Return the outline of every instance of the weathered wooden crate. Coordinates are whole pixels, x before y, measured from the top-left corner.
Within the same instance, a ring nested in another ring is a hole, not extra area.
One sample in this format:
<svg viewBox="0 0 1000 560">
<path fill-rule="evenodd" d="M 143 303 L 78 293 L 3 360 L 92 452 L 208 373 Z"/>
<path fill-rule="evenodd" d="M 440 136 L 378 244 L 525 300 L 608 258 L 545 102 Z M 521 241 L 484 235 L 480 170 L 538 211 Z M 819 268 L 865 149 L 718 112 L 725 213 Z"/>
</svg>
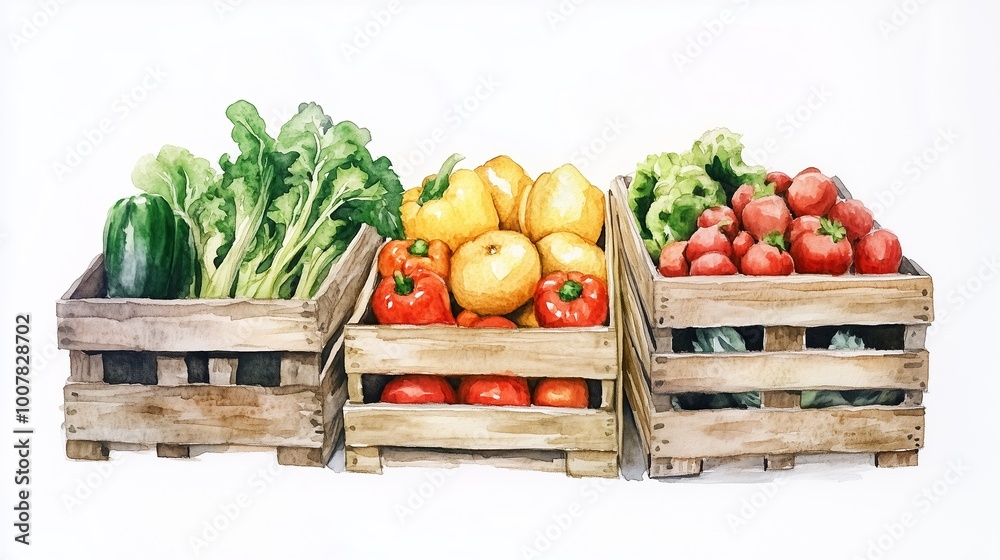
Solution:
<svg viewBox="0 0 1000 560">
<path fill-rule="evenodd" d="M 156 445 L 158 456 L 189 457 L 191 445 L 219 448 L 248 446 L 277 448 L 278 462 L 290 465 L 325 465 L 342 431 L 341 410 L 348 394 L 343 368 L 342 327 L 364 285 L 372 259 L 381 240 L 375 230 L 365 225 L 333 268 L 314 300 L 190 299 L 183 300 L 107 299 L 103 260 L 99 255 L 57 304 L 59 347 L 70 351 L 71 375 L 64 389 L 67 456 L 76 459 L 106 460 L 109 447 L 127 444 Z"/>
<path fill-rule="evenodd" d="M 381 473 L 383 466 L 406 465 L 429 466 L 454 466 L 464 462 L 502 467 L 561 472 L 574 476 L 617 477 L 620 442 L 621 379 L 619 374 L 620 318 L 617 300 L 615 243 L 610 204 L 606 208 L 605 231 L 599 243 L 606 251 L 611 301 L 609 326 L 559 329 L 472 329 L 444 326 L 415 326 L 377 325 L 370 309 L 371 294 L 380 279 L 373 269 L 354 315 L 345 328 L 345 363 L 350 401 L 344 406 L 347 471 Z M 578 377 L 587 379 L 592 397 L 590 409 L 574 409 L 535 406 L 523 407 L 501 407 L 462 405 L 402 405 L 377 402 L 381 388 L 392 374 L 422 373 L 452 376 L 503 374 L 533 378 L 554 377 Z"/>
<path fill-rule="evenodd" d="M 924 409 L 921 405 L 928 380 L 928 353 L 925 347 L 926 328 L 933 319 L 932 280 L 916 263 L 904 258 L 901 274 L 870 276 L 795 275 L 788 277 L 755 277 L 739 276 L 667 278 L 660 276 L 644 247 L 627 201 L 627 178 L 619 177 L 611 184 L 623 264 L 619 269 L 625 337 L 623 356 L 624 383 L 649 461 L 650 477 L 700 474 L 703 459 L 760 455 L 768 469 L 793 468 L 795 454 L 832 453 L 874 453 L 878 467 L 916 465 L 917 451 L 924 445 Z M 689 327 L 737 326 L 758 335 L 755 352 L 700 354 L 681 351 L 679 339 Z M 849 390 L 854 389 L 904 389 L 906 397 L 900 406 L 833 407 L 820 409 L 800 409 L 802 390 Z M 671 396 L 680 393 L 729 393 L 753 391 L 761 392 L 762 408 L 678 411 L 671 406 Z M 836 351 L 809 347 L 807 339 L 842 326 L 865 330 L 886 342 L 883 349 Z M 843 198 L 851 197 L 836 178 Z"/>
</svg>

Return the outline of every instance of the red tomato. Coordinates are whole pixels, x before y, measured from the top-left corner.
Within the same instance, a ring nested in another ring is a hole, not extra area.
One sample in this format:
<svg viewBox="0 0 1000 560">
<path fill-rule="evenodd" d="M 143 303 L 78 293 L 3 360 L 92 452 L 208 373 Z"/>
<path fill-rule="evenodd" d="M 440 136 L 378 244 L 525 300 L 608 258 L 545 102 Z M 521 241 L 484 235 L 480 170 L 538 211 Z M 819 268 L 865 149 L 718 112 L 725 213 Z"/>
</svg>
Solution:
<svg viewBox="0 0 1000 560">
<path fill-rule="evenodd" d="M 764 241 L 759 242 L 752 247 L 741 260 L 741 270 L 743 274 L 757 276 L 775 276 L 790 275 L 794 270 L 793 260 L 790 254 L 784 250 L 784 239 L 779 236 L 770 236 Z"/>
<path fill-rule="evenodd" d="M 715 252 L 702 255 L 695 260 L 691 262 L 690 271 L 691 276 L 711 276 L 732 275 L 737 274 L 736 266 L 728 256 L 721 253 L 713 253 Z"/>
<path fill-rule="evenodd" d="M 791 223 L 792 219 L 788 208 L 781 196 L 771 195 L 752 200 L 743 211 L 742 220 L 744 229 L 756 239 L 761 240 L 768 234 L 776 232 L 784 235 Z"/>
<path fill-rule="evenodd" d="M 853 253 L 850 242 L 846 238 L 846 230 L 838 222 L 822 218 L 819 231 L 803 233 L 791 247 L 791 252 L 796 272 L 804 273 L 841 275 L 849 271 L 853 258 Z"/>
<path fill-rule="evenodd" d="M 528 406 L 531 402 L 530 392 L 526 380 L 520 377 L 497 375 L 484 375 L 480 376 L 469 376 L 462 378 L 459 388 L 458 395 L 459 402 L 467 404 L 506 406 Z"/>
<path fill-rule="evenodd" d="M 459 327 L 476 328 L 506 328 L 510 329 L 517 328 L 517 325 L 505 317 L 499 316 L 481 316 L 469 310 L 464 310 L 457 316 L 457 323 Z"/>
<path fill-rule="evenodd" d="M 820 227 L 820 218 L 817 216 L 806 215 L 797 218 L 792 221 L 789 232 L 789 241 L 794 244 L 797 239 L 804 233 L 817 231 Z"/>
<path fill-rule="evenodd" d="M 534 391 L 533 404 L 540 406 L 546 406 L 576 408 L 587 408 L 589 403 L 589 395 L 587 383 L 583 379 L 575 378 L 547 378 L 539 381 Z"/>
<path fill-rule="evenodd" d="M 825 217 L 837 201 L 837 190 L 833 180 L 818 172 L 799 174 L 793 181 L 786 194 L 789 207 L 796 216 L 812 215 Z"/>
<path fill-rule="evenodd" d="M 800 171 L 796 176 L 796 177 L 809 173 L 820 173 L 819 169 L 815 167 L 808 167 Z"/>
<path fill-rule="evenodd" d="M 731 201 L 731 205 L 734 212 L 738 219 L 741 219 L 742 213 L 747 204 L 752 200 L 755 190 L 755 186 L 748 184 L 744 184 L 735 191 Z"/>
<path fill-rule="evenodd" d="M 793 180 L 788 175 L 782 172 L 774 171 L 766 175 L 765 182 L 769 184 L 773 184 L 775 189 L 775 194 L 781 194 L 787 191 Z"/>
<path fill-rule="evenodd" d="M 731 208 L 724 206 L 716 206 L 705 210 L 699 218 L 697 224 L 699 228 L 704 228 L 718 225 L 729 240 L 733 240 L 740 230 L 740 225 L 735 213 Z"/>
<path fill-rule="evenodd" d="M 736 237 L 733 242 L 733 252 L 732 259 L 735 265 L 739 268 L 741 259 L 749 250 L 754 244 L 754 240 L 750 234 L 742 230 Z"/>
<path fill-rule="evenodd" d="M 902 250 L 897 236 L 888 230 L 879 229 L 861 238 L 856 245 L 855 270 L 860 274 L 889 274 L 898 273 L 902 258 Z"/>
<path fill-rule="evenodd" d="M 714 252 L 721 253 L 729 257 L 732 253 L 732 248 L 729 240 L 719 227 L 715 226 L 699 228 L 688 241 L 685 255 L 688 261 L 692 262 L 703 254 Z"/>
<path fill-rule="evenodd" d="M 846 228 L 848 240 L 854 243 L 867 234 L 872 230 L 874 223 L 872 212 L 859 200 L 854 199 L 837 202 L 830 211 L 828 217 L 839 222 Z"/>
<path fill-rule="evenodd" d="M 381 402 L 401 404 L 421 404 L 434 403 L 453 404 L 457 401 L 454 390 L 445 378 L 431 375 L 404 375 L 396 377 L 386 385 L 381 395 Z"/>
<path fill-rule="evenodd" d="M 687 245 L 686 241 L 668 243 L 662 247 L 659 259 L 659 270 L 660 274 L 666 277 L 674 277 L 687 276 L 689 271 L 688 262 L 684 256 Z"/>
</svg>

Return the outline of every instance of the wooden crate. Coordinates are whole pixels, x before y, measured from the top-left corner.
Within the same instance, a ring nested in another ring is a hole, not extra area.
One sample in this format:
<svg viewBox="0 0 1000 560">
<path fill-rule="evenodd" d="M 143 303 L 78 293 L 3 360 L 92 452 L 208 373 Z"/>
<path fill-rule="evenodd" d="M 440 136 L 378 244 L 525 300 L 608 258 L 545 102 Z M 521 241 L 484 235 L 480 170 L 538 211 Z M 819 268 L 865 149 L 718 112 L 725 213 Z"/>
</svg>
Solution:
<svg viewBox="0 0 1000 560">
<path fill-rule="evenodd" d="M 354 307 L 381 239 L 373 228 L 364 226 L 334 267 L 315 298 L 308 300 L 196 299 L 192 300 L 107 299 L 103 260 L 99 255 L 57 304 L 58 347 L 70 350 L 70 377 L 64 389 L 67 456 L 76 459 L 106 460 L 109 447 L 132 444 L 155 445 L 159 456 L 189 457 L 191 446 L 245 446 L 277 448 L 278 462 L 290 465 L 325 466 L 342 431 L 341 409 L 348 395 L 343 366 L 342 325 Z M 133 359 L 150 364 L 155 376 L 143 384 L 112 381 L 106 364 L 119 364 L 122 358 Z M 239 373 L 262 361 L 274 386 L 238 384 Z"/>
<path fill-rule="evenodd" d="M 345 328 L 345 347 L 349 400 L 344 408 L 348 471 L 381 473 L 384 465 L 453 466 L 463 463 L 487 464 L 500 467 L 562 472 L 574 476 L 617 477 L 620 442 L 621 379 L 619 374 L 620 320 L 617 298 L 614 228 L 609 203 L 601 243 L 606 253 L 611 301 L 609 326 L 559 329 L 473 329 L 445 326 L 377 325 L 369 307 L 372 293 L 380 278 L 374 268 L 353 317 Z M 595 407 L 584 409 L 544 407 L 499 407 L 464 405 L 400 405 L 377 402 L 377 391 L 366 396 L 366 380 L 407 373 L 422 373 L 452 376 L 503 374 L 532 378 L 553 377 L 581 377 L 587 379 L 593 393 L 601 396 Z"/>
<path fill-rule="evenodd" d="M 932 280 L 916 263 L 904 258 L 901 274 L 873 276 L 798 275 L 766 278 L 741 276 L 665 278 L 659 275 L 642 243 L 635 220 L 627 204 L 627 178 L 618 177 L 611 188 L 623 264 L 619 269 L 625 338 L 623 353 L 624 388 L 632 406 L 653 477 L 700 474 L 703 460 L 758 455 L 769 469 L 792 468 L 795 454 L 830 453 L 874 453 L 878 467 L 916 465 L 917 451 L 925 444 L 922 396 L 927 389 L 929 356 L 925 346 L 926 328 L 933 319 Z M 678 351 L 676 340 L 689 327 L 752 327 L 760 333 L 759 351 L 705 354 Z M 898 337 L 894 349 L 845 351 L 806 348 L 809 330 L 849 325 Z M 801 409 L 799 400 L 802 390 L 849 390 L 853 389 L 902 389 L 906 395 L 902 405 Z M 671 396 L 680 393 L 728 393 L 760 391 L 762 408 L 678 411 L 671 406 Z M 844 199 L 851 195 L 835 177 Z"/>
</svg>

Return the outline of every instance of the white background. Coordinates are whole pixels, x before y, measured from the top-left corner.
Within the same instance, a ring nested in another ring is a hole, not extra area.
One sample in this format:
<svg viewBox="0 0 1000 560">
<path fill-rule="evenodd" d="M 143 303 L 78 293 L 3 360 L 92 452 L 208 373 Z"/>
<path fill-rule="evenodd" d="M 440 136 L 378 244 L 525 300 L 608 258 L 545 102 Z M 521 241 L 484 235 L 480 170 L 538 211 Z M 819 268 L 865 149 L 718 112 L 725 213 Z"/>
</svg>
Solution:
<svg viewBox="0 0 1000 560">
<path fill-rule="evenodd" d="M 0 80 L 2 308 L 0 326 L 12 335 L 15 312 L 31 312 L 34 326 L 32 513 L 31 547 L 13 543 L 13 335 L 0 348 L 6 381 L 0 383 L 3 426 L 0 505 L 4 558 L 184 558 L 196 555 L 191 542 L 242 493 L 250 502 L 199 554 L 205 558 L 286 558 L 301 553 L 316 558 L 455 558 L 716 557 L 905 558 L 982 557 L 994 539 L 998 486 L 995 402 L 1000 391 L 996 362 L 985 360 L 997 334 L 996 171 L 998 67 L 995 3 L 894 0 L 811 3 L 784 1 L 638 2 L 510 1 L 493 5 L 438 1 L 342 3 L 203 0 L 162 3 L 5 1 L 0 9 Z M 758 162 L 792 173 L 811 164 L 840 177 L 902 240 L 904 251 L 934 275 L 938 321 L 928 336 L 933 368 L 927 404 L 927 443 L 918 468 L 890 470 L 806 468 L 761 482 L 711 484 L 711 475 L 681 483 L 574 480 L 562 476 L 467 467 L 452 472 L 400 468 L 379 476 L 338 474 L 326 469 L 279 468 L 269 453 L 206 455 L 190 461 L 156 459 L 152 454 L 115 454 L 109 464 L 65 460 L 61 405 L 69 357 L 55 348 L 54 302 L 100 250 L 100 233 L 108 206 L 134 191 L 128 176 L 137 157 L 172 142 L 212 160 L 232 148 L 224 108 L 238 98 L 249 99 L 275 127 L 304 100 L 316 100 L 336 119 L 350 119 L 373 131 L 372 153 L 391 156 L 407 185 L 413 185 L 455 150 L 467 155 L 471 166 L 506 152 L 536 175 L 571 160 L 602 187 L 651 152 L 683 150 L 707 128 L 726 126 L 743 133 Z M 399 511 L 423 484 L 424 504 L 401 520 Z M 911 527 L 893 527 L 908 513 Z M 106 118 L 106 133 L 91 133 Z"/>
</svg>

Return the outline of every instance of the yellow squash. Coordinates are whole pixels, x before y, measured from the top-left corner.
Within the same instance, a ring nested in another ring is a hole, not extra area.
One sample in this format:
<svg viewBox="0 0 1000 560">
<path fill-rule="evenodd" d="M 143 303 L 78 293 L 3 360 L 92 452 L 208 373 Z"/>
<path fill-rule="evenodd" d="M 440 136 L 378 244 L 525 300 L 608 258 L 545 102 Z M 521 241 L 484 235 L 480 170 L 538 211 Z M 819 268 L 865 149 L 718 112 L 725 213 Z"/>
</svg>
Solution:
<svg viewBox="0 0 1000 560">
<path fill-rule="evenodd" d="M 489 191 L 475 172 L 467 169 L 453 170 L 455 165 L 465 157 L 454 153 L 443 165 L 439 173 L 426 179 L 422 187 L 406 190 L 400 211 L 406 237 L 410 239 L 441 239 L 455 252 L 463 243 L 475 238 L 484 232 L 498 229 L 499 218 Z"/>
</svg>

